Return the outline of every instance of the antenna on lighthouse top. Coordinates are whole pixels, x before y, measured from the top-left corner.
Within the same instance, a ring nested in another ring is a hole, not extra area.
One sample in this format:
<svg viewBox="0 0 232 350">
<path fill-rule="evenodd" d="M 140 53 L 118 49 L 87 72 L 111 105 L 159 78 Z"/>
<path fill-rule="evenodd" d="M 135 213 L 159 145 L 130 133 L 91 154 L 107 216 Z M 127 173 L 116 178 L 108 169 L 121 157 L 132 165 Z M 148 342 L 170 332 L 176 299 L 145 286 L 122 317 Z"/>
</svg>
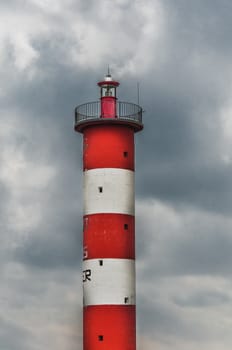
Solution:
<svg viewBox="0 0 232 350">
<path fill-rule="evenodd" d="M 137 103 L 139 106 L 140 102 L 140 89 L 139 82 L 137 82 Z"/>
<path fill-rule="evenodd" d="M 108 71 L 106 76 L 105 77 L 105 81 L 112 81 L 112 77 L 110 73 L 110 67 L 108 64 Z"/>
</svg>

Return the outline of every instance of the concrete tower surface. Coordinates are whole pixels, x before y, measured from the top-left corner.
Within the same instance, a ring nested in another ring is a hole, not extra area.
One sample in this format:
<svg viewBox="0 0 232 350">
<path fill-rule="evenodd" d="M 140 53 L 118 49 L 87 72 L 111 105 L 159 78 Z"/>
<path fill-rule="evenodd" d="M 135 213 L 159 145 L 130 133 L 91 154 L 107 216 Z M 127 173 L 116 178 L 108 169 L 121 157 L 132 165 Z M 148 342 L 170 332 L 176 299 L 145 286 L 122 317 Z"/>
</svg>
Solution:
<svg viewBox="0 0 232 350">
<path fill-rule="evenodd" d="M 83 350 L 136 350 L 136 321 L 135 298 L 135 228 L 134 195 L 134 133 L 143 129 L 142 118 L 142 108 L 135 104 L 117 101 L 116 92 L 119 83 L 113 80 L 109 72 L 102 81 L 98 83 L 101 93 L 100 101 L 87 103 L 75 108 L 75 130 L 83 134 L 83 163 L 84 185 L 83 250 Z"/>
</svg>

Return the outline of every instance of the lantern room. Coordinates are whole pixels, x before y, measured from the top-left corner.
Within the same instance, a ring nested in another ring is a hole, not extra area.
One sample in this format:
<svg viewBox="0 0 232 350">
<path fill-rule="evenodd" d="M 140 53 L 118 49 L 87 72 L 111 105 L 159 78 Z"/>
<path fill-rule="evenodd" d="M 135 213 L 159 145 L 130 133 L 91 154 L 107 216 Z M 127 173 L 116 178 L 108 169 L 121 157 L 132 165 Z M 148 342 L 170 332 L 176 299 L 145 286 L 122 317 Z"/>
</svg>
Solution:
<svg viewBox="0 0 232 350">
<path fill-rule="evenodd" d="M 100 81 L 98 84 L 101 90 L 101 118 L 117 118 L 116 103 L 117 98 L 116 95 L 116 90 L 119 85 L 119 83 L 118 82 L 113 80 L 110 74 L 108 73 L 105 77 L 104 81 Z"/>
</svg>

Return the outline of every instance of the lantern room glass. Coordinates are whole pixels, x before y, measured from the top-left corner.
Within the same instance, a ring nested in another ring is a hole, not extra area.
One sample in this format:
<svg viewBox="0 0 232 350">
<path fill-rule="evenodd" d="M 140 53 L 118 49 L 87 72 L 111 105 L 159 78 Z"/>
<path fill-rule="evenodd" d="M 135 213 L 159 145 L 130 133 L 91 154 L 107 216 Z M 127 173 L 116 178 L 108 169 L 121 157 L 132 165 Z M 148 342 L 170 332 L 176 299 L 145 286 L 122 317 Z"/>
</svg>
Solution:
<svg viewBox="0 0 232 350">
<path fill-rule="evenodd" d="M 116 97 L 116 87 L 107 85 L 108 86 L 103 86 L 101 89 L 101 97 Z"/>
</svg>

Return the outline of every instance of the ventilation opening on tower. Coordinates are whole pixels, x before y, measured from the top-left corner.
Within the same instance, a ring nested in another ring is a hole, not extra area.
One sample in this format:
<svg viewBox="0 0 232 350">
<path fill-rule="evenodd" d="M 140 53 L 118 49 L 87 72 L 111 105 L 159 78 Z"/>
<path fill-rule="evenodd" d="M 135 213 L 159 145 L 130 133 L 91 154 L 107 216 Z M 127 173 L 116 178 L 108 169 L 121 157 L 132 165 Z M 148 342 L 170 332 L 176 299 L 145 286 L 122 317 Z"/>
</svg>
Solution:
<svg viewBox="0 0 232 350">
<path fill-rule="evenodd" d="M 128 224 L 124 224 L 124 229 L 127 230 L 128 230 Z"/>
<path fill-rule="evenodd" d="M 98 339 L 99 341 L 103 341 L 104 339 L 103 335 L 98 335 Z"/>
<path fill-rule="evenodd" d="M 103 191 L 103 187 L 102 186 L 98 187 L 99 194 L 100 193 L 104 192 Z"/>
</svg>

